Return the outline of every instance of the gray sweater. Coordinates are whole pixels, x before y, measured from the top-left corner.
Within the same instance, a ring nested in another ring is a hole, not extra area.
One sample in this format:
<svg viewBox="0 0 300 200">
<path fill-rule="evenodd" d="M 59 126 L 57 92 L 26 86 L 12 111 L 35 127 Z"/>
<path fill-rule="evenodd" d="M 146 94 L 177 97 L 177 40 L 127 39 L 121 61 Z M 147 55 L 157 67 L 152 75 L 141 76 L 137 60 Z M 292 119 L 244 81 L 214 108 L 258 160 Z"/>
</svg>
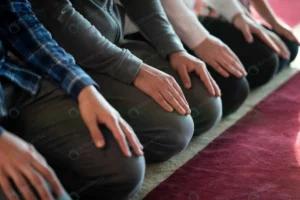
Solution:
<svg viewBox="0 0 300 200">
<path fill-rule="evenodd" d="M 97 71 L 108 75 L 120 81 L 130 84 L 135 78 L 141 67 L 142 61 L 131 53 L 130 51 L 119 47 L 123 39 L 123 27 L 122 23 L 124 14 L 120 8 L 111 0 L 47 0 L 43 1 L 39 0 L 30 0 L 34 11 L 39 19 L 48 29 L 56 40 L 65 50 L 73 55 L 78 63 L 85 68 L 92 68 Z M 165 58 L 171 53 L 184 49 L 180 40 L 175 33 L 167 18 L 159 0 L 121 0 L 126 13 L 138 27 L 141 32 L 156 49 L 158 53 Z"/>
</svg>

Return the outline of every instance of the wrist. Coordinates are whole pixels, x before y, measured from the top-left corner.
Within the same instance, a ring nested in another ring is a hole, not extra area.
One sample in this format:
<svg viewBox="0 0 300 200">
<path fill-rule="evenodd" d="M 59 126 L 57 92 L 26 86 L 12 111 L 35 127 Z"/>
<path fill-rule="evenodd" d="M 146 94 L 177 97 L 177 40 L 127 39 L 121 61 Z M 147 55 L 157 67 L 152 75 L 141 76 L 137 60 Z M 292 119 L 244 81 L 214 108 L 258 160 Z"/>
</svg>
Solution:
<svg viewBox="0 0 300 200">
<path fill-rule="evenodd" d="M 92 85 L 89 85 L 82 89 L 78 96 L 78 101 L 79 103 L 84 101 L 88 95 L 89 96 L 91 93 L 98 92 L 96 88 Z"/>
<path fill-rule="evenodd" d="M 169 55 L 169 60 L 171 61 L 178 56 L 182 55 L 186 53 L 186 51 L 180 50 L 182 51 L 177 51 L 170 54 Z"/>
</svg>

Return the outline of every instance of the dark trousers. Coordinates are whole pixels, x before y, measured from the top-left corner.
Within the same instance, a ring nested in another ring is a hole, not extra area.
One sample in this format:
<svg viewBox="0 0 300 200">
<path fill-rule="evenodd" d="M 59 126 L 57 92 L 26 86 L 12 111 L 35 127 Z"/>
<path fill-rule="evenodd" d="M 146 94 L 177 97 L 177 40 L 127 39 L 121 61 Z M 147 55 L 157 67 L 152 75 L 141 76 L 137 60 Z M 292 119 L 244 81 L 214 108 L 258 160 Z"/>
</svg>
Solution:
<svg viewBox="0 0 300 200">
<path fill-rule="evenodd" d="M 281 37 L 291 52 L 291 57 L 289 61 L 278 57 L 268 46 L 255 36 L 254 41 L 251 45 L 245 39 L 241 32 L 230 23 L 218 18 L 206 17 L 199 16 L 199 19 L 205 28 L 213 35 L 221 40 L 230 47 L 239 58 L 248 72 L 248 77 L 239 79 L 233 76 L 226 78 L 221 75 L 212 68 L 208 66 L 208 68 L 212 76 L 216 81 L 222 92 L 223 116 L 230 114 L 237 110 L 242 104 L 248 95 L 250 89 L 254 89 L 266 83 L 285 66 L 286 66 L 296 58 L 298 51 L 298 45 L 282 37 Z M 139 33 L 134 33 L 125 37 L 131 39 L 147 41 L 140 33 Z M 192 50 L 186 47 L 189 52 L 193 54 Z"/>
<path fill-rule="evenodd" d="M 187 146 L 193 135 L 200 134 L 210 129 L 219 122 L 222 114 L 221 108 L 222 106 L 220 98 L 216 98 L 211 96 L 199 78 L 191 73 L 192 89 L 182 89 L 192 110 L 192 115 L 183 116 L 175 112 L 170 113 L 165 111 L 150 97 L 132 85 L 123 83 L 100 73 L 93 69 L 86 70 L 101 87 L 101 93 L 133 128 L 143 145 L 145 156 L 128 158 L 123 155 L 111 132 L 104 126 L 99 127 L 106 138 L 106 146 L 102 149 L 96 149 L 88 130 L 80 116 L 78 108 L 78 103 L 58 87 L 45 80 L 43 82 L 39 93 L 36 97 L 32 97 L 23 104 L 13 106 L 9 110 L 11 115 L 9 120 L 13 125 L 12 131 L 27 141 L 33 144 L 38 151 L 45 157 L 49 164 L 56 172 L 60 180 L 73 199 L 88 200 L 92 199 L 121 200 L 126 199 L 137 192 L 142 185 L 145 171 L 145 162 L 158 162 L 167 160 L 183 150 Z M 124 41 L 121 47 L 126 48 L 149 64 L 171 75 L 180 83 L 180 77 L 171 67 L 154 49 L 144 42 L 132 41 Z"/>
</svg>

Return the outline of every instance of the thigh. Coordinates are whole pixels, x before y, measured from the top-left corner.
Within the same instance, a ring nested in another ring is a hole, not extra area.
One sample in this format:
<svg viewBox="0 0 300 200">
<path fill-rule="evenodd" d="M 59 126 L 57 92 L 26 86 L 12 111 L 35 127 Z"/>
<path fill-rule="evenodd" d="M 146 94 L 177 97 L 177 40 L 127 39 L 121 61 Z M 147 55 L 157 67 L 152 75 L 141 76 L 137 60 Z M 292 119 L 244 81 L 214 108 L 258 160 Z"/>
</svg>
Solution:
<svg viewBox="0 0 300 200">
<path fill-rule="evenodd" d="M 220 98 L 212 97 L 209 93 L 204 84 L 196 74 L 192 73 L 191 72 L 190 76 L 192 83 L 192 89 L 187 89 L 182 85 L 181 80 L 179 76 L 176 71 L 174 71 L 168 61 L 164 59 L 159 55 L 155 49 L 154 49 L 148 44 L 142 41 L 132 41 L 128 41 L 124 42 L 122 47 L 129 49 L 135 55 L 151 66 L 156 68 L 172 76 L 176 79 L 178 84 L 180 85 L 191 108 L 195 126 L 195 135 L 205 132 L 217 124 L 222 114 L 222 106 Z"/>
<path fill-rule="evenodd" d="M 264 84 L 270 80 L 276 73 L 278 69 L 279 63 L 279 59 L 277 55 L 264 43 L 258 38 L 254 36 L 254 41 L 250 44 L 245 40 L 243 34 L 230 23 L 216 18 L 206 17 L 201 17 L 202 23 L 209 32 L 213 35 L 221 40 L 231 48 L 241 61 L 246 69 L 248 73 L 247 79 L 251 88 L 255 88 Z"/>
<path fill-rule="evenodd" d="M 66 188 L 73 196 L 104 197 L 119 199 L 123 199 L 131 190 L 135 190 L 134 186 L 140 187 L 143 178 L 145 167 L 144 158 L 135 156 L 127 158 L 123 155 L 118 145 L 109 130 L 103 126 L 99 127 L 105 138 L 106 144 L 103 149 L 96 148 L 87 128 L 80 116 L 77 102 L 69 97 L 65 92 L 47 81 L 43 81 L 39 95 L 29 104 L 21 108 L 19 116 L 13 120 L 18 129 L 18 134 L 27 141 L 34 145 L 39 152 L 45 157 L 49 164 L 56 172 L 60 180 Z M 115 190 L 120 190 L 116 194 Z M 89 185 L 88 189 L 85 185 Z"/>
</svg>

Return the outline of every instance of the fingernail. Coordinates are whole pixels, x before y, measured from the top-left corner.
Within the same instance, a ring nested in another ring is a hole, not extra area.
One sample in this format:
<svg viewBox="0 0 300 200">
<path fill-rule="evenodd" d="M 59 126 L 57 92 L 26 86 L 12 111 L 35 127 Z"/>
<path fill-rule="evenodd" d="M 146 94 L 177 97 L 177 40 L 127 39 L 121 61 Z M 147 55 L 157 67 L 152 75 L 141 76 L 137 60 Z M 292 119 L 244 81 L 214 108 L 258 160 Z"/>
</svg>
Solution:
<svg viewBox="0 0 300 200">
<path fill-rule="evenodd" d="M 132 153 L 129 151 L 128 150 L 127 156 L 130 157 L 132 156 Z"/>
<path fill-rule="evenodd" d="M 96 146 L 99 148 L 103 147 L 103 141 L 99 140 L 96 142 Z"/>
<path fill-rule="evenodd" d="M 191 87 L 189 83 L 186 83 L 185 86 L 186 88 L 190 88 Z"/>
</svg>

